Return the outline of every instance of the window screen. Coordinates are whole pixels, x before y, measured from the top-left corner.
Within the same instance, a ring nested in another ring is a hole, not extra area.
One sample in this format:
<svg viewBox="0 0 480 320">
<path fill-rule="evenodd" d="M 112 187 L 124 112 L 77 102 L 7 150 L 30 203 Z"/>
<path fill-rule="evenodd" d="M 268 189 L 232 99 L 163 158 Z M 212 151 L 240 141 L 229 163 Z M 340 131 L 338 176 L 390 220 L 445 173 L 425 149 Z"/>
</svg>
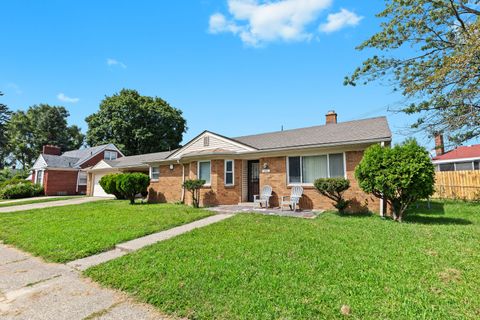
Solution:
<svg viewBox="0 0 480 320">
<path fill-rule="evenodd" d="M 233 160 L 226 160 L 225 163 L 225 185 L 233 185 L 234 183 L 234 164 Z"/>
<path fill-rule="evenodd" d="M 343 153 L 338 153 L 340 154 L 330 154 L 329 157 L 329 165 L 330 177 L 343 177 L 345 176 L 344 169 L 344 162 Z"/>
<path fill-rule="evenodd" d="M 205 180 L 207 185 L 211 184 L 210 183 L 210 161 L 206 162 L 199 162 L 198 164 L 199 166 L 198 171 L 198 175 L 199 179 L 204 180 Z"/>
<path fill-rule="evenodd" d="M 289 171 L 289 175 L 288 179 L 289 183 L 301 183 L 301 172 L 300 161 L 300 157 L 289 157 L 288 166 Z"/>
</svg>

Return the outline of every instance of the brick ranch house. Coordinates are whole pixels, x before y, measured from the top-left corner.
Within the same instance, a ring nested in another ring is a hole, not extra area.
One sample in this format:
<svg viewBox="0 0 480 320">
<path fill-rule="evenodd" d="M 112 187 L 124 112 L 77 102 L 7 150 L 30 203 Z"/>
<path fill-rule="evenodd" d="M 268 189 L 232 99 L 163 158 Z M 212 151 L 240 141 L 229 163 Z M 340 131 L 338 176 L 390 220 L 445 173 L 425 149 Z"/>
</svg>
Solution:
<svg viewBox="0 0 480 320">
<path fill-rule="evenodd" d="M 260 134 L 231 138 L 208 131 L 203 132 L 182 147 L 171 152 L 164 152 L 121 158 L 113 161 L 103 160 L 88 170 L 87 195 L 106 196 L 98 182 L 103 175 L 115 172 L 143 171 L 150 174 L 149 200 L 161 202 L 191 201 L 189 193 L 182 189 L 182 182 L 187 179 L 198 178 L 206 180 L 206 184 L 201 191 L 202 205 L 207 206 L 252 202 L 254 195 L 258 193 L 264 185 L 269 185 L 274 189 L 270 204 L 278 207 L 280 196 L 289 195 L 293 185 L 303 185 L 304 191 L 300 204 L 301 209 L 327 209 L 332 207 L 331 201 L 317 192 L 313 186 L 313 180 L 322 177 L 345 177 L 351 181 L 351 187 L 345 194 L 352 202 L 352 210 L 370 210 L 376 212 L 383 212 L 383 205 L 380 200 L 361 191 L 354 177 L 355 168 L 362 158 L 364 150 L 372 144 L 379 144 L 389 147 L 391 142 L 391 134 L 386 117 L 381 117 L 337 123 L 337 113 L 330 111 L 326 116 L 326 124 L 318 126 Z"/>
<path fill-rule="evenodd" d="M 83 170 L 93 166 L 102 160 L 114 160 L 123 156 L 122 152 L 113 144 L 107 144 L 83 149 L 69 151 L 62 153 L 60 147 L 49 145 L 44 146 L 42 152 L 35 162 L 32 168 L 32 182 L 42 185 L 45 191 L 45 195 L 51 196 L 56 195 L 69 195 L 86 194 L 87 178 L 87 172 Z"/>
</svg>

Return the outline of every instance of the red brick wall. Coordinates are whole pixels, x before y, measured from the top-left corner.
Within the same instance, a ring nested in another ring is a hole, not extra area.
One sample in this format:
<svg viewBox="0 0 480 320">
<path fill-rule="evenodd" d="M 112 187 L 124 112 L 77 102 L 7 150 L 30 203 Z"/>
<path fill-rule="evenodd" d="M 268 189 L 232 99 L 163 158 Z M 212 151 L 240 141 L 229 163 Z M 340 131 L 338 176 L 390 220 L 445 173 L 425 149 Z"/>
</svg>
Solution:
<svg viewBox="0 0 480 320">
<path fill-rule="evenodd" d="M 378 199 L 372 196 L 368 195 L 361 191 L 354 176 L 354 171 L 356 166 L 361 160 L 363 155 L 363 151 L 355 151 L 351 152 L 346 152 L 346 165 L 347 177 L 350 181 L 351 185 L 350 189 L 345 194 L 346 198 L 352 201 L 350 211 L 365 211 L 369 210 L 374 212 L 378 212 L 380 203 Z M 260 159 L 260 164 L 268 163 L 270 169 L 269 173 L 260 172 L 260 188 L 265 185 L 270 185 L 273 190 L 273 194 L 270 204 L 274 206 L 279 206 L 279 200 L 282 196 L 290 194 L 291 188 L 287 186 L 286 171 L 286 157 L 275 157 L 273 158 L 264 158 Z M 304 209 L 333 209 L 331 200 L 321 195 L 315 190 L 313 186 L 304 186 L 304 193 L 299 206 Z"/>
<path fill-rule="evenodd" d="M 160 165 L 160 176 L 158 181 L 151 181 L 149 188 L 149 202 L 172 202 L 181 201 L 182 189 L 182 165 L 178 164 L 175 164 L 172 171 L 169 165 Z"/>
<path fill-rule="evenodd" d="M 45 195 L 52 196 L 60 194 L 64 194 L 73 195 L 77 193 L 76 190 L 77 179 L 78 171 L 65 171 L 49 170 L 45 170 L 44 175 L 44 181 Z"/>
<path fill-rule="evenodd" d="M 223 159 L 221 160 L 211 160 L 211 185 L 202 188 L 200 194 L 200 206 L 213 206 L 222 204 L 227 205 L 241 203 L 241 193 L 242 187 L 241 183 L 242 171 L 242 160 L 234 160 L 234 186 L 225 186 L 224 179 L 224 169 L 225 163 Z M 197 179 L 197 162 L 195 161 L 185 165 L 186 175 L 186 179 Z M 190 192 L 187 191 L 185 197 L 185 204 L 191 204 L 192 200 Z"/>
<path fill-rule="evenodd" d="M 99 162 L 104 159 L 104 151 L 100 153 L 91 158 L 81 165 L 81 168 L 85 168 L 90 167 L 95 165 Z M 117 152 L 117 157 L 119 158 L 123 156 L 121 154 Z M 110 151 L 115 151 L 113 150 L 107 150 Z"/>
</svg>

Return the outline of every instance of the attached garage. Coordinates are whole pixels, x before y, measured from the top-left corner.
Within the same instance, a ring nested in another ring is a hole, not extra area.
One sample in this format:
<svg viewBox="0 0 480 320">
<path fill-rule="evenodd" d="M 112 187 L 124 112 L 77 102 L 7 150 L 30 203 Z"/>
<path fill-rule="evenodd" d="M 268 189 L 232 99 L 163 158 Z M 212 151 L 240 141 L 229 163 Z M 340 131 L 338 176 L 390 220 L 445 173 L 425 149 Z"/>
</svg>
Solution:
<svg viewBox="0 0 480 320">
<path fill-rule="evenodd" d="M 93 196 L 98 197 L 109 197 L 111 198 L 115 196 L 108 194 L 107 194 L 101 186 L 99 182 L 102 177 L 108 173 L 95 173 L 97 174 L 93 174 Z"/>
</svg>

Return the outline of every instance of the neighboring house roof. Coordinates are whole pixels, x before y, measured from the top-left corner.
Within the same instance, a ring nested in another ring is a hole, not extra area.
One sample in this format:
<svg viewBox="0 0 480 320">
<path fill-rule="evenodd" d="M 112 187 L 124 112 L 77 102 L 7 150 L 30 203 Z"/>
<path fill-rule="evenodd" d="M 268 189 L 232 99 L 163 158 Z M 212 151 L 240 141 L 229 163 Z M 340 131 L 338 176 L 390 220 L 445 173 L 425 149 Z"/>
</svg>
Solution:
<svg viewBox="0 0 480 320">
<path fill-rule="evenodd" d="M 42 154 L 41 156 L 44 160 L 47 166 L 47 167 L 58 168 L 77 168 L 76 164 L 79 160 L 79 158 L 72 157 L 60 156 L 46 154 Z"/>
<path fill-rule="evenodd" d="M 32 168 L 32 169 L 55 168 L 80 168 L 80 165 L 84 163 L 96 155 L 106 150 L 110 150 L 119 152 L 123 156 L 120 150 L 113 144 L 107 144 L 103 145 L 87 148 L 69 151 L 65 152 L 61 155 L 41 154 L 37 159 Z"/>
<path fill-rule="evenodd" d="M 79 159 L 77 165 L 79 165 L 88 160 L 97 154 L 105 150 L 115 150 L 119 152 L 123 157 L 123 155 L 120 150 L 118 150 L 114 144 L 105 144 L 103 145 L 81 149 L 63 152 L 62 156 L 78 158 Z"/>
<path fill-rule="evenodd" d="M 375 118 L 366 119 L 337 123 L 282 131 L 238 137 L 232 139 L 260 150 L 293 147 L 329 144 L 358 143 L 379 140 L 390 140 L 392 135 L 388 125 L 386 117 L 377 117 Z"/>
<path fill-rule="evenodd" d="M 480 144 L 476 144 L 478 145 L 466 146 L 460 146 L 439 156 L 434 157 L 433 160 L 436 161 L 452 160 L 467 159 L 472 159 L 479 158 L 480 160 Z"/>
</svg>

